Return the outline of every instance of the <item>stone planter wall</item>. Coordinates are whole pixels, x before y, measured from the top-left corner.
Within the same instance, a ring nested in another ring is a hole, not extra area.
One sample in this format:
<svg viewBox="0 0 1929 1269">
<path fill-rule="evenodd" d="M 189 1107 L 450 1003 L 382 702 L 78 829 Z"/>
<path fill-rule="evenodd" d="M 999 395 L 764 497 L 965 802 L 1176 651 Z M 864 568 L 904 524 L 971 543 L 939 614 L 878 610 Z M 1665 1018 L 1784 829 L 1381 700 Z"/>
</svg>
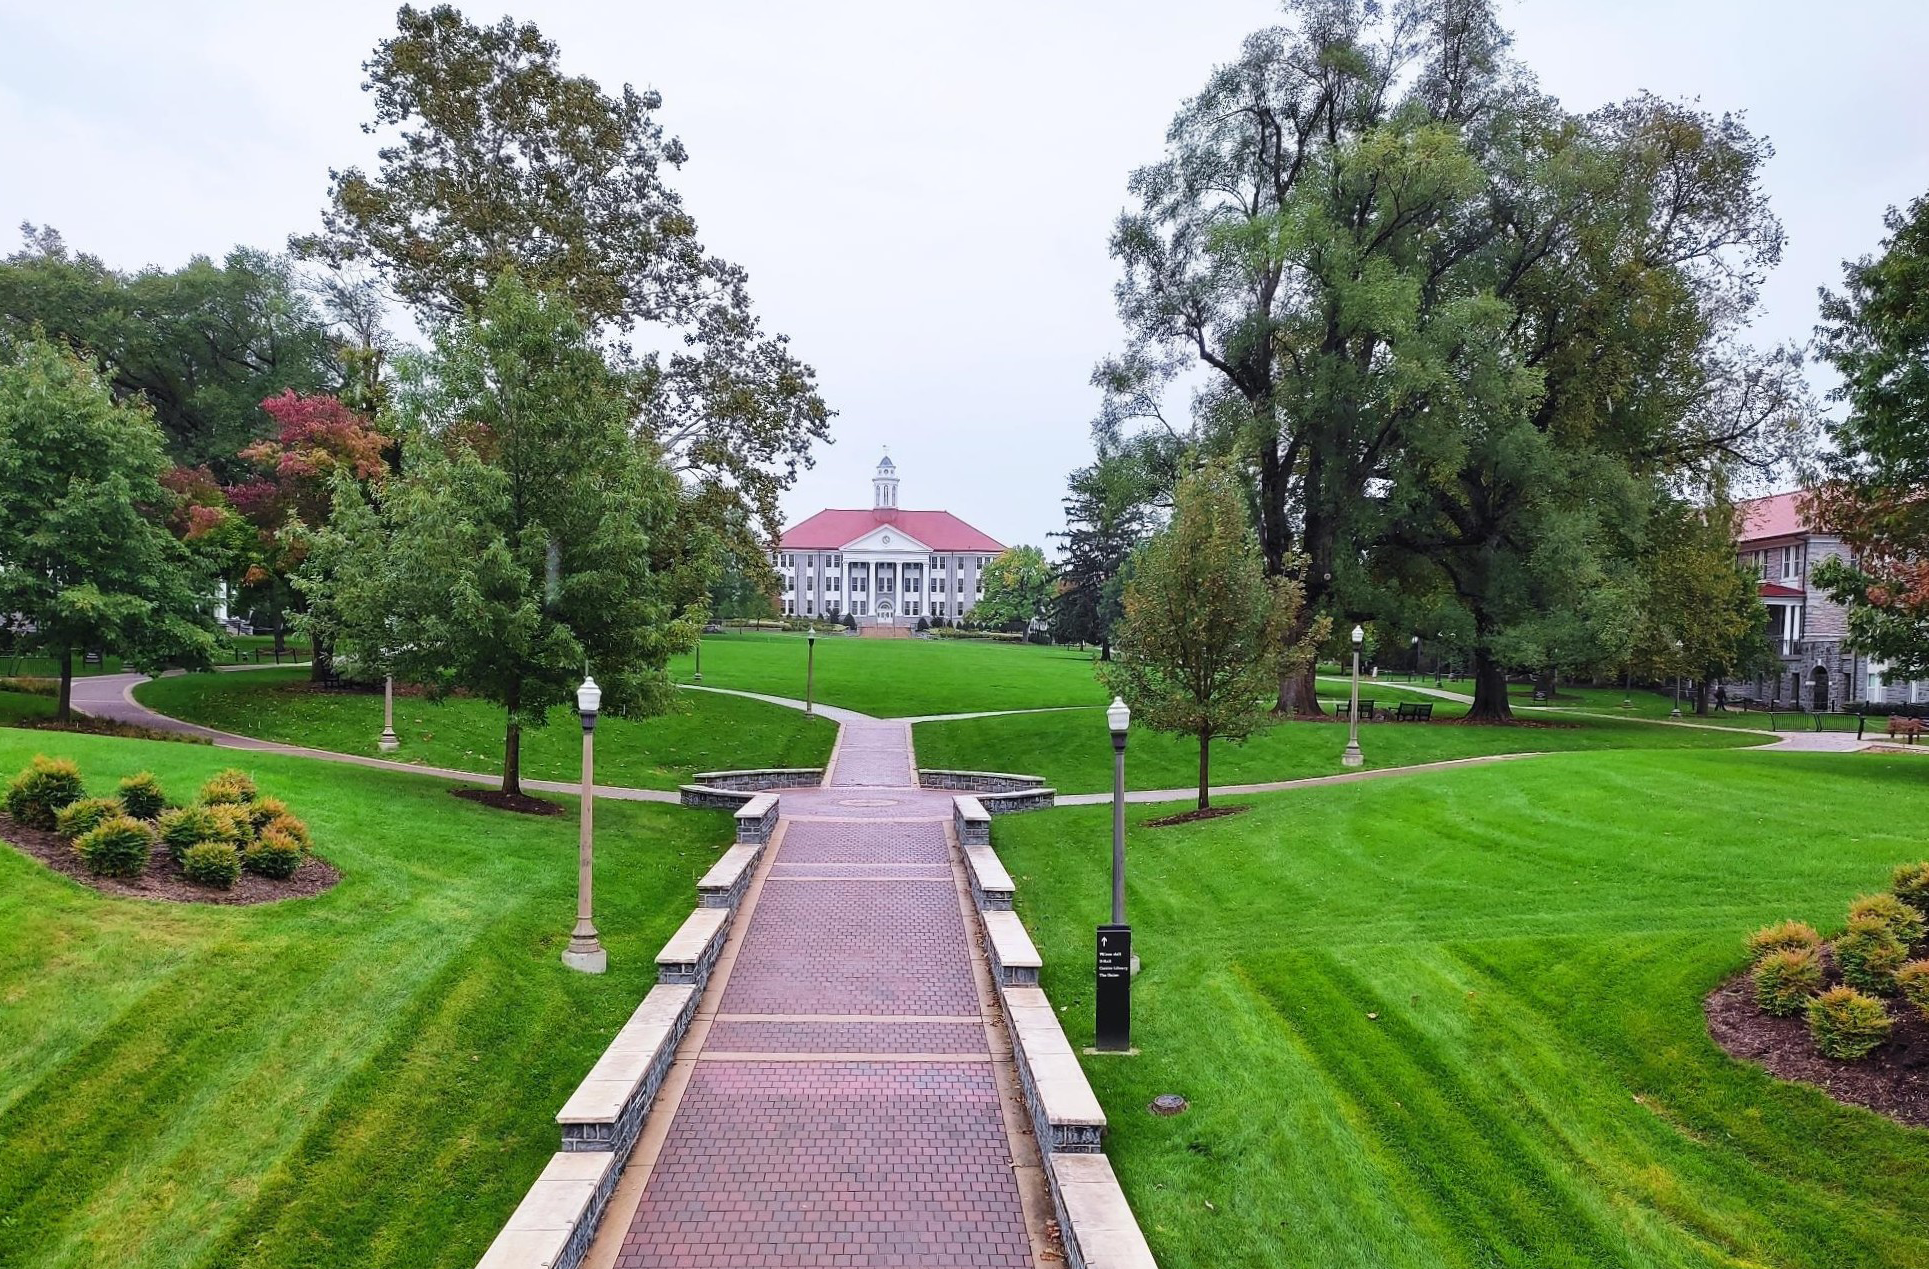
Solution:
<svg viewBox="0 0 1929 1269">
<path fill-rule="evenodd" d="M 933 769 L 919 769 L 917 777 L 921 788 L 979 793 L 1001 793 L 1040 788 L 1045 784 L 1043 778 L 1038 776 L 1008 773 Z"/>
</svg>

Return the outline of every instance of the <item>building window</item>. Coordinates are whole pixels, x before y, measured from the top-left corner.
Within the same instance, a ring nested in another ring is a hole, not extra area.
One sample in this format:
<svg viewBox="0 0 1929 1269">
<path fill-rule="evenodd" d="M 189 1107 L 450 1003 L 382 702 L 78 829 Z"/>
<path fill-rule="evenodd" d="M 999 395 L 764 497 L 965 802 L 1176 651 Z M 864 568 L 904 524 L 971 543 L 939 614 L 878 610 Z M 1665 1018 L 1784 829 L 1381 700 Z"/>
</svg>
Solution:
<svg viewBox="0 0 1929 1269">
<path fill-rule="evenodd" d="M 934 555 L 929 558 L 929 567 L 934 571 L 941 569 L 940 557 Z"/>
<path fill-rule="evenodd" d="M 841 554 L 833 553 L 829 558 L 830 567 L 841 567 Z"/>
</svg>

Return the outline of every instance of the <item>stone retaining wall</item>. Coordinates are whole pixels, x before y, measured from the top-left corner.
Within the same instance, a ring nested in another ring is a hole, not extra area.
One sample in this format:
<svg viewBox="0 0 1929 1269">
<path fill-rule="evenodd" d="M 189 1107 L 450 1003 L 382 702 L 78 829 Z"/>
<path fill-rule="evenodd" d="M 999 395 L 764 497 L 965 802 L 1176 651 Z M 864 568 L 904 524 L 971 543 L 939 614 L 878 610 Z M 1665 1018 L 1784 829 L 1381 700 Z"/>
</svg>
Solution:
<svg viewBox="0 0 1929 1269">
<path fill-rule="evenodd" d="M 920 788 L 980 793 L 1002 793 L 1041 788 L 1044 784 L 1044 777 L 1010 773 L 931 769 L 919 769 L 917 773 Z"/>
<path fill-rule="evenodd" d="M 1000 793 L 981 794 L 977 797 L 986 812 L 993 816 L 1011 813 L 1051 809 L 1055 806 L 1055 789 L 1036 787 Z"/>
<path fill-rule="evenodd" d="M 953 798 L 953 824 L 954 832 L 961 846 L 990 846 L 990 815 L 977 796 L 961 795 Z"/>
<path fill-rule="evenodd" d="M 754 844 L 760 846 L 768 843 L 775 830 L 780 814 L 780 800 L 775 794 L 763 793 L 755 795 L 735 811 L 736 841 L 740 844 Z"/>
<path fill-rule="evenodd" d="M 815 787 L 822 783 L 824 768 L 774 768 L 698 773 L 692 777 L 694 784 L 711 788 L 741 792 L 761 792 L 776 789 Z"/>
<path fill-rule="evenodd" d="M 757 795 L 753 792 L 732 790 L 702 785 L 688 784 L 679 787 L 680 805 L 689 809 L 723 810 L 734 812 L 744 806 Z"/>
</svg>

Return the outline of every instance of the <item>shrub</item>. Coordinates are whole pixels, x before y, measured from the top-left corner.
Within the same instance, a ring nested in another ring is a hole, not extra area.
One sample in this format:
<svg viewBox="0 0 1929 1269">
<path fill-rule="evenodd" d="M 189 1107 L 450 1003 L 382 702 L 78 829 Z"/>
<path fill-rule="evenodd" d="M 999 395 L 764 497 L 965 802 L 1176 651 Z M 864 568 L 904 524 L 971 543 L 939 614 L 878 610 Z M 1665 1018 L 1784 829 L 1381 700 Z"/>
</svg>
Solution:
<svg viewBox="0 0 1929 1269">
<path fill-rule="evenodd" d="M 63 807 L 56 813 L 54 831 L 66 838 L 77 839 L 107 820 L 120 817 L 126 813 L 121 803 L 111 798 L 82 798 Z"/>
<path fill-rule="evenodd" d="M 277 832 L 292 839 L 305 851 L 312 849 L 312 840 L 308 829 L 304 822 L 291 814 L 284 813 L 271 820 L 261 831 L 263 835 L 271 831 Z"/>
<path fill-rule="evenodd" d="M 1929 959 L 1919 959 L 1906 964 L 1897 971 L 1896 980 L 1899 991 L 1905 1000 L 1922 1014 L 1925 1019 L 1929 1019 Z"/>
<path fill-rule="evenodd" d="M 80 799 L 84 792 L 78 767 L 70 760 L 36 755 L 9 785 L 6 796 L 7 813 L 22 825 L 49 831 L 55 827 L 55 817 L 60 809 Z"/>
<path fill-rule="evenodd" d="M 125 815 L 119 815 L 105 820 L 76 840 L 73 848 L 91 872 L 102 875 L 125 877 L 139 876 L 147 867 L 153 839 L 150 827 L 141 821 Z"/>
<path fill-rule="evenodd" d="M 1907 950 L 1886 925 L 1878 921 L 1864 918 L 1851 921 L 1847 930 L 1834 944 L 1835 955 L 1845 984 L 1864 991 L 1887 995 L 1894 990 L 1896 972 L 1907 959 Z"/>
<path fill-rule="evenodd" d="M 1873 894 L 1859 897 L 1849 906 L 1850 923 L 1860 920 L 1872 920 L 1885 925 L 1898 940 L 1905 945 L 1913 943 L 1922 937 L 1924 932 L 1924 917 L 1920 911 L 1889 894 Z"/>
<path fill-rule="evenodd" d="M 193 882 L 222 889 L 231 888 L 239 877 L 242 867 L 241 858 L 235 847 L 227 842 L 204 841 L 187 848 L 181 859 L 184 874 Z"/>
<path fill-rule="evenodd" d="M 1811 1034 L 1823 1055 L 1842 1060 L 1855 1060 L 1866 1056 L 1888 1037 L 1893 1023 L 1882 1001 L 1847 987 L 1835 987 L 1812 999 L 1807 1006 L 1807 1020 Z"/>
<path fill-rule="evenodd" d="M 1897 897 L 1920 912 L 1929 913 L 1929 860 L 1900 866 L 1892 874 L 1891 889 Z"/>
<path fill-rule="evenodd" d="M 209 805 L 252 803 L 256 796 L 256 785 L 247 773 L 231 768 L 218 773 L 205 784 L 201 791 L 201 799 Z"/>
<path fill-rule="evenodd" d="M 189 848 L 202 842 L 216 839 L 221 831 L 209 807 L 199 805 L 168 810 L 160 816 L 158 826 L 161 839 L 172 857 L 179 862 Z"/>
<path fill-rule="evenodd" d="M 251 821 L 257 833 L 278 817 L 289 814 L 287 804 L 276 797 L 258 798 L 249 807 Z"/>
<path fill-rule="evenodd" d="M 215 829 L 212 839 L 228 843 L 238 850 L 244 849 L 256 836 L 252 817 L 248 805 L 239 803 L 219 803 L 207 807 Z"/>
<path fill-rule="evenodd" d="M 304 856 L 303 846 L 287 834 L 271 828 L 263 831 L 259 838 L 245 850 L 244 863 L 249 870 L 269 878 L 284 879 L 292 876 L 299 867 Z"/>
<path fill-rule="evenodd" d="M 1818 932 L 1804 922 L 1784 921 L 1762 928 L 1749 935 L 1745 941 L 1745 946 L 1753 959 L 1759 960 L 1771 953 L 1787 950 L 1813 950 L 1821 948 L 1822 940 Z"/>
<path fill-rule="evenodd" d="M 122 779 L 118 787 L 119 798 L 127 814 L 137 819 L 148 821 L 157 820 L 166 807 L 166 797 L 157 779 L 150 772 L 142 772 Z"/>
<path fill-rule="evenodd" d="M 1801 1012 L 1807 1001 L 1821 990 L 1823 977 L 1819 954 L 1814 948 L 1785 948 L 1767 954 L 1757 962 L 1752 972 L 1756 1000 L 1765 1013 L 1776 1016 L 1790 1016 Z"/>
</svg>

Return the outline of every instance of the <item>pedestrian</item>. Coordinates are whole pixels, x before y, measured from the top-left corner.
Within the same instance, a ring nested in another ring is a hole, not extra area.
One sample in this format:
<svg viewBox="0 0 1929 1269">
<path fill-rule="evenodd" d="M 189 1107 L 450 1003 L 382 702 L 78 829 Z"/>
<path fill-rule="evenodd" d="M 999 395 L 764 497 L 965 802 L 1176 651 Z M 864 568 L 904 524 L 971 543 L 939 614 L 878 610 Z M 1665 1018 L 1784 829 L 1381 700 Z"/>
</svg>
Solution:
<svg viewBox="0 0 1929 1269">
<path fill-rule="evenodd" d="M 1726 696 L 1725 683 L 1718 683 L 1715 690 L 1715 707 L 1718 712 L 1725 712 L 1726 706 Z"/>
</svg>

